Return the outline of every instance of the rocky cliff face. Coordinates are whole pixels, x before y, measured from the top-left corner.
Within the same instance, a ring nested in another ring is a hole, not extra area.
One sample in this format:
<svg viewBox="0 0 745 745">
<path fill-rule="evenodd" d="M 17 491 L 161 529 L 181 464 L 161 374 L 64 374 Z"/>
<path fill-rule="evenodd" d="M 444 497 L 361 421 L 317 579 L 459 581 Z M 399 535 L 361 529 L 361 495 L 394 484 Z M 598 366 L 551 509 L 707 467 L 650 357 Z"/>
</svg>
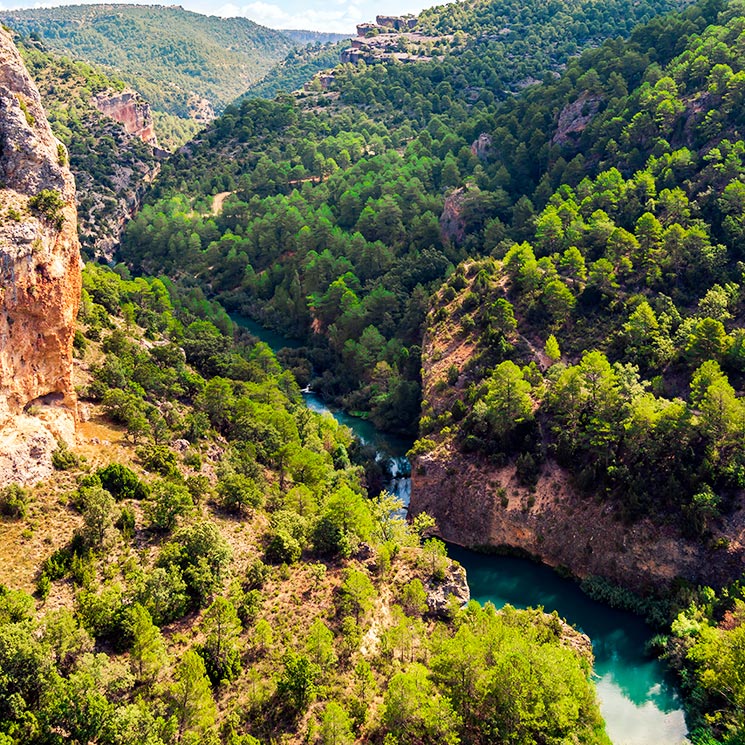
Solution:
<svg viewBox="0 0 745 745">
<path fill-rule="evenodd" d="M 72 345 L 81 287 L 80 258 L 76 216 L 74 179 L 66 166 L 67 151 L 53 136 L 41 104 L 39 93 L 29 77 L 9 35 L 0 28 L 0 484 L 10 481 L 31 481 L 44 475 L 51 467 L 48 456 L 57 438 L 74 439 L 76 401 L 72 381 Z"/>
<path fill-rule="evenodd" d="M 122 124 L 127 133 L 140 137 L 143 141 L 156 147 L 158 146 L 150 104 L 142 100 L 136 92 L 128 90 L 119 93 L 107 92 L 98 95 L 94 102 L 97 109 L 107 116 Z"/>
<path fill-rule="evenodd" d="M 712 536 L 707 542 L 687 538 L 672 524 L 643 519 L 630 524 L 622 518 L 621 504 L 596 499 L 576 488 L 569 473 L 547 458 L 534 489 L 521 484 L 514 462 L 502 466 L 485 456 L 460 451 L 449 426 L 438 433 L 427 433 L 434 447 L 412 459 L 411 516 L 425 511 L 437 520 L 438 532 L 445 540 L 468 547 L 509 549 L 528 554 L 551 566 L 568 568 L 580 578 L 596 575 L 643 593 L 652 593 L 683 578 L 695 584 L 720 586 L 741 574 L 745 556 L 745 510 L 739 509 L 711 524 Z M 428 413 L 433 419 L 451 410 L 456 400 L 463 399 L 472 379 L 468 368 L 478 349 L 477 332 L 464 330 L 451 320 L 436 323 L 431 313 L 422 346 L 422 386 Z M 448 320 L 453 318 L 462 295 L 447 303 L 441 295 L 434 308 L 445 308 Z M 461 371 L 455 385 L 444 385 L 452 368 Z M 538 349 L 531 349 L 536 364 L 546 367 Z"/>
</svg>

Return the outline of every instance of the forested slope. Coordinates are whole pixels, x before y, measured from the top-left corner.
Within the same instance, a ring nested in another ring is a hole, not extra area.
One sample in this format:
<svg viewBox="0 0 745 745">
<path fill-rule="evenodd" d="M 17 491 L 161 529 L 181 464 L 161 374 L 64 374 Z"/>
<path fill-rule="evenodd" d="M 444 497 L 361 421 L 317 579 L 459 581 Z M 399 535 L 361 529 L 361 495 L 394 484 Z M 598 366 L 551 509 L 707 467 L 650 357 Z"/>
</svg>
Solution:
<svg viewBox="0 0 745 745">
<path fill-rule="evenodd" d="M 29 490 L 13 484 L 0 488 L 0 741 L 28 745 L 69 741 L 127 745 L 189 743 L 321 742 L 494 742 L 495 736 L 528 742 L 538 737 L 608 745 L 590 677 L 591 655 L 587 640 L 553 615 L 471 604 L 463 608 L 465 577 L 437 539 L 422 540 L 432 521 L 404 522 L 398 501 L 385 494 L 369 500 L 364 491 L 364 455 L 346 428 L 307 409 L 292 375 L 282 370 L 268 347 L 248 337 L 234 338 L 226 315 L 198 293 L 179 293 L 170 283 L 91 265 L 86 268 L 76 349 L 79 385 L 85 413 L 76 447 L 61 445 L 54 455 L 57 475 Z M 464 646 L 469 649 L 468 667 L 462 667 Z"/>
<path fill-rule="evenodd" d="M 178 6 L 114 5 L 92 5 L 0 12 L 0 20 L 24 36 L 34 35 L 55 51 L 110 68 L 137 90 L 157 109 L 184 118 L 200 118 L 222 109 L 241 94 L 287 54 L 295 43 L 280 32 L 260 26 L 245 18 L 226 19 L 189 12 Z"/>
<path fill-rule="evenodd" d="M 525 40 L 514 37 L 514 47 L 489 38 L 505 22 L 500 5 L 475 3 L 432 10 L 421 16 L 429 29 L 454 35 L 430 63 L 337 68 L 333 89 L 307 101 L 242 102 L 166 168 L 149 205 L 129 229 L 122 256 L 144 271 L 158 265 L 188 285 L 193 277 L 226 305 L 309 342 L 308 357 L 325 375 L 312 384 L 351 408 L 367 410 L 380 426 L 403 428 L 416 410 L 421 332 L 426 328 L 422 412 L 414 466 L 415 480 L 431 469 L 443 477 L 425 493 L 444 534 L 460 498 L 473 511 L 476 491 L 484 491 L 490 512 L 519 513 L 527 524 L 568 489 L 573 504 L 604 523 L 577 527 L 618 537 L 601 549 L 623 574 L 623 555 L 632 556 L 637 525 L 672 542 L 696 578 L 705 574 L 718 590 L 691 587 L 675 575 L 675 551 L 668 580 L 675 599 L 666 609 L 679 616 L 659 646 L 681 673 L 703 741 L 736 742 L 742 729 L 740 668 L 742 511 L 745 461 L 743 255 L 744 189 L 742 3 L 704 2 L 638 26 L 626 41 L 614 38 L 567 62 L 568 41 L 588 41 L 568 14 L 559 41 L 546 26 L 530 26 L 531 41 L 544 71 L 567 69 L 516 96 L 505 94 L 536 72 L 515 62 Z M 234 191 L 218 217 L 209 216 L 209 194 Z M 489 475 L 465 485 L 460 464 Z M 481 538 L 489 543 L 486 521 L 470 526 Z M 594 547 L 565 539 L 566 546 L 591 554 Z M 535 553 L 549 540 L 538 523 Z M 556 499 L 543 485 L 561 483 Z"/>
<path fill-rule="evenodd" d="M 742 629 L 741 572 L 744 435 L 742 343 L 744 315 L 742 287 L 743 143 L 741 94 L 743 7 L 736 3 L 724 7 L 714 23 L 700 33 L 684 33 L 693 16 L 660 19 L 634 32 L 629 43 L 612 42 L 573 61 L 562 78 L 509 103 L 494 123 L 495 161 L 508 177 L 515 208 L 494 226 L 489 258 L 459 267 L 440 292 L 430 311 L 424 362 L 424 403 L 414 471 L 423 474 L 419 490 L 415 483 L 413 503 L 443 515 L 480 499 L 501 522 L 538 520 L 534 552 L 552 551 L 551 521 L 540 522 L 558 468 L 568 475 L 572 490 L 574 543 L 580 548 L 609 521 L 619 540 L 603 542 L 602 557 L 621 568 L 633 552 L 628 536 L 644 534 L 635 526 L 656 522 L 660 541 L 668 537 L 700 554 L 699 565 L 722 592 L 700 588 L 672 626 L 672 639 L 659 641 L 690 693 L 694 723 L 712 725 L 725 742 L 736 742 L 742 731 L 739 637 Z M 426 488 L 428 472 L 443 473 L 456 462 L 473 464 L 494 479 L 483 489 L 462 489 L 462 471 L 445 478 L 434 496 Z M 582 565 L 595 563 L 589 541 Z M 598 525 L 584 525 L 581 504 Z"/>
<path fill-rule="evenodd" d="M 270 326 L 308 342 L 315 367 L 328 372 L 312 385 L 352 410 L 371 412 L 374 422 L 387 429 L 412 430 L 418 410 L 421 330 L 429 292 L 470 250 L 480 250 L 487 223 L 495 230 L 494 218 L 511 214 L 512 198 L 503 168 L 493 161 L 491 139 L 478 148 L 479 135 L 488 135 L 508 89 L 518 87 L 527 75 L 543 73 L 560 66 L 579 46 L 596 42 L 584 23 L 598 6 L 580 3 L 559 4 L 560 14 L 546 17 L 540 3 L 529 4 L 536 16 L 532 29 L 500 36 L 502 18 L 498 13 L 474 35 L 456 33 L 431 62 L 410 65 L 340 66 L 330 90 L 298 101 L 285 97 L 271 103 L 245 101 L 231 108 L 198 140 L 168 162 L 152 192 L 151 205 L 132 223 L 121 256 L 145 272 L 158 264 L 176 276 L 190 275 L 233 310 L 240 310 Z M 630 19 L 642 19 L 672 6 L 664 3 L 605 4 L 602 13 L 604 33 L 625 33 Z M 224 191 L 234 191 L 218 218 L 211 218 L 204 197 Z M 445 202 L 450 191 L 467 183 L 475 186 L 460 200 Z M 474 23 L 485 4 L 468 5 L 467 24 Z M 703 28 L 707 20 L 697 11 L 688 25 Z M 532 50 L 530 68 L 521 65 L 527 42 Z M 448 226 L 455 211 L 463 225 L 454 230 Z M 517 12 L 509 5 L 498 5 L 504 15 Z M 457 13 L 453 5 L 442 16 Z"/>
<path fill-rule="evenodd" d="M 330 70 L 337 66 L 341 52 L 348 42 L 339 41 L 334 43 L 315 44 L 291 51 L 284 60 L 268 71 L 264 77 L 256 83 L 252 84 L 241 98 L 274 98 L 280 93 L 290 93 L 303 88 L 304 84 L 309 83 L 316 74 L 323 71 Z"/>
<path fill-rule="evenodd" d="M 87 257 L 100 256 L 112 257 L 124 224 L 137 208 L 150 180 L 157 172 L 159 165 L 152 146 L 133 134 L 128 134 L 120 123 L 104 115 L 96 108 L 94 100 L 96 95 L 114 96 L 126 87 L 122 80 L 108 75 L 100 69 L 51 52 L 36 43 L 17 38 L 16 42 L 21 52 L 25 64 L 41 93 L 46 112 L 54 133 L 67 147 L 71 168 L 76 180 L 78 207 L 78 228 L 82 248 Z"/>
</svg>

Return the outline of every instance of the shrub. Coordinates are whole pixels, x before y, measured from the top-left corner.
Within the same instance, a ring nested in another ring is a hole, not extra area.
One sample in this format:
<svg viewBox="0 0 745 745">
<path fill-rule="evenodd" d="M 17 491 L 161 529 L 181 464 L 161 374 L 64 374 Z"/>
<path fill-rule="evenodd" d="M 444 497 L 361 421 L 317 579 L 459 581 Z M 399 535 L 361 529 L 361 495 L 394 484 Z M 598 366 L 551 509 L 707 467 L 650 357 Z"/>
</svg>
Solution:
<svg viewBox="0 0 745 745">
<path fill-rule="evenodd" d="M 246 580 L 243 587 L 248 591 L 263 588 L 271 570 L 262 560 L 256 559 L 248 568 L 246 574 Z"/>
<path fill-rule="evenodd" d="M 134 510 L 128 506 L 124 506 L 121 511 L 118 519 L 115 524 L 115 525 L 120 531 L 123 537 L 130 539 L 134 536 L 136 520 Z"/>
<path fill-rule="evenodd" d="M 253 508 L 258 507 L 261 503 L 262 495 L 258 486 L 254 480 L 241 474 L 229 474 L 220 479 L 217 485 L 217 491 L 221 507 L 229 511 L 238 514 L 246 514 Z"/>
<path fill-rule="evenodd" d="M 285 530 L 281 529 L 273 534 L 270 539 L 266 551 L 266 557 L 268 561 L 278 564 L 284 563 L 289 564 L 295 563 L 300 557 L 302 552 L 302 548 L 297 540 Z"/>
<path fill-rule="evenodd" d="M 176 524 L 178 517 L 183 516 L 193 508 L 193 502 L 190 494 L 186 486 L 169 481 L 160 481 L 153 486 L 151 499 L 144 505 L 144 511 L 153 529 L 166 531 L 171 530 Z"/>
<path fill-rule="evenodd" d="M 146 470 L 158 473 L 163 476 L 168 477 L 174 477 L 179 475 L 177 455 L 167 447 L 163 445 L 148 444 L 148 445 L 137 448 L 136 452 Z"/>
<path fill-rule="evenodd" d="M 100 480 L 102 486 L 118 501 L 125 499 L 142 499 L 148 497 L 148 489 L 131 469 L 119 463 L 112 463 L 107 466 L 97 470 L 96 474 Z"/>
<path fill-rule="evenodd" d="M 36 588 L 36 595 L 43 601 L 47 599 L 51 588 L 51 581 L 49 577 L 46 573 L 42 572 L 37 579 Z"/>
<path fill-rule="evenodd" d="M 181 569 L 189 592 L 195 604 L 201 606 L 222 581 L 223 573 L 231 558 L 231 551 L 229 546 L 220 534 L 216 526 L 210 522 L 200 522 L 193 525 L 181 527 L 174 535 L 173 540 L 165 545 L 158 560 L 158 566 L 167 568 L 174 565 Z"/>
<path fill-rule="evenodd" d="M 29 199 L 28 205 L 30 210 L 55 226 L 57 230 L 60 230 L 64 222 L 64 217 L 62 213 L 64 202 L 59 191 L 48 189 L 43 189 L 37 194 Z"/>
<path fill-rule="evenodd" d="M 9 484 L 0 491 L 0 514 L 10 517 L 22 519 L 26 516 L 28 504 L 28 494 L 27 490 L 17 484 Z"/>
<path fill-rule="evenodd" d="M 79 466 L 79 458 L 73 453 L 69 449 L 67 445 L 63 440 L 59 440 L 57 448 L 52 452 L 52 461 L 53 467 L 57 470 L 69 470 Z"/>
</svg>

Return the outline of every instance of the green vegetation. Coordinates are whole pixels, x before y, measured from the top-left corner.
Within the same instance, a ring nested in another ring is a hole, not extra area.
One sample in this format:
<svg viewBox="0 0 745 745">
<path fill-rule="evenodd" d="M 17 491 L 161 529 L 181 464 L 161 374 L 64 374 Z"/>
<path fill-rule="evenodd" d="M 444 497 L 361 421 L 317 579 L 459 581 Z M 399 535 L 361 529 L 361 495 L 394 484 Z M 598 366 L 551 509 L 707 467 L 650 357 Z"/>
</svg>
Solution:
<svg viewBox="0 0 745 745">
<path fill-rule="evenodd" d="M 48 189 L 43 189 L 28 200 L 28 206 L 31 211 L 53 225 L 57 230 L 61 229 L 64 222 L 64 217 L 62 210 L 64 206 L 64 202 L 59 191 Z"/>
<path fill-rule="evenodd" d="M 274 67 L 258 82 L 251 85 L 241 98 L 273 98 L 280 93 L 289 93 L 302 88 L 305 83 L 311 80 L 316 73 L 332 69 L 337 66 L 341 52 L 348 42 L 342 42 L 311 45 L 298 49 L 290 51 L 286 58 Z"/>
<path fill-rule="evenodd" d="M 245 18 L 226 19 L 189 12 L 177 6 L 118 5 L 114 8 L 109 5 L 82 5 L 57 8 L 1 12 L 0 19 L 24 37 L 31 36 L 60 53 L 111 69 L 142 94 L 156 109 L 187 119 L 195 112 L 200 100 L 206 99 L 209 106 L 219 111 L 259 79 L 295 45 L 282 33 L 258 25 Z"/>
<path fill-rule="evenodd" d="M 331 89 L 238 102 L 167 163 L 126 234 L 116 272 L 92 266 L 85 272 L 79 350 L 92 362 L 86 396 L 123 432 L 130 460 L 92 470 L 61 457 L 80 527 L 70 543 L 49 557 L 36 584 L 40 599 L 69 582 L 76 596 L 75 618 L 88 636 L 117 648 L 100 666 L 132 660 L 131 683 L 95 667 L 81 651 L 69 668 L 11 681 L 24 703 L 8 714 L 8 735 L 78 730 L 46 701 L 62 702 L 94 675 L 121 685 L 108 699 L 107 721 L 137 720 L 152 742 L 224 739 L 419 742 L 606 742 L 588 680 L 589 664 L 567 641 L 560 620 L 537 613 L 468 606 L 439 621 L 428 613 L 427 590 L 448 574 L 445 545 L 400 520 L 390 499 L 367 493 L 365 453 L 343 428 L 306 410 L 298 389 L 302 383 L 391 431 L 420 431 L 412 456 L 455 449 L 490 466 L 511 466 L 522 487 L 537 489 L 547 462 L 564 470 L 578 492 L 605 504 L 630 525 L 641 519 L 721 555 L 719 590 L 676 586 L 669 605 L 637 599 L 597 578 L 586 579 L 585 589 L 615 605 L 642 610 L 661 626 L 677 617 L 656 645 L 680 674 L 700 743 L 737 743 L 744 737 L 741 562 L 720 531 L 740 508 L 745 481 L 744 231 L 745 191 L 743 5 L 707 0 L 666 16 L 670 3 L 458 3 L 422 13 L 421 30 L 446 36 L 430 44 L 428 63 L 336 67 Z M 244 314 L 303 343 L 277 357 L 235 327 L 225 311 Z M 50 660 L 39 620 L 27 620 L 14 647 Z M 167 626 L 189 614 L 196 620 L 182 638 Z M 102 728 L 92 730 L 100 742 L 118 742 Z M 19 715 L 32 709 L 38 730 Z M 423 334 L 429 341 L 421 380 Z"/>
<path fill-rule="evenodd" d="M 512 211 L 503 169 L 470 144 L 490 129 L 506 88 L 518 87 L 525 75 L 541 74 L 564 63 L 570 54 L 605 34 L 627 32 L 634 22 L 670 5 L 639 3 L 630 8 L 613 3 L 603 6 L 604 27 L 597 37 L 586 31 L 589 5 L 567 6 L 556 27 L 556 13 L 530 6 L 536 17 L 530 31 L 499 35 L 504 23 L 498 14 L 475 36 L 449 42 L 431 62 L 411 65 L 339 66 L 329 92 L 311 92 L 297 101 L 283 95 L 273 102 L 246 100 L 231 106 L 195 143 L 166 163 L 145 207 L 128 229 L 121 256 L 139 272 L 166 271 L 171 277 L 196 276 L 200 286 L 231 311 L 238 311 L 307 344 L 307 359 L 324 374 L 311 381 L 314 388 L 348 409 L 368 413 L 375 425 L 387 430 L 414 431 L 420 398 L 419 361 L 422 328 L 429 296 L 453 266 L 482 245 L 486 233 L 493 240 Z M 448 205 L 462 225 L 454 230 L 441 218 L 448 192 L 466 186 L 461 206 Z M 207 218 L 209 195 L 233 191 L 217 218 Z M 458 13 L 455 4 L 442 13 Z M 557 35 L 568 44 L 556 45 Z"/>
<path fill-rule="evenodd" d="M 84 253 L 92 258 L 105 245 L 114 241 L 119 231 L 119 221 L 128 210 L 127 201 L 141 186 L 142 180 L 157 166 L 152 149 L 138 138 L 126 134 L 123 126 L 104 116 L 92 104 L 92 98 L 104 92 L 116 92 L 124 89 L 124 83 L 87 64 L 70 60 L 39 48 L 38 43 L 16 39 L 25 64 L 41 93 L 46 113 L 54 133 L 64 144 L 58 150 L 60 164 L 69 166 L 75 177 L 78 203 L 78 228 Z"/>
<path fill-rule="evenodd" d="M 56 455 L 61 469 L 32 495 L 47 516 L 49 541 L 67 540 L 38 567 L 35 602 L 27 593 L 0 585 L 0 739 L 6 743 L 42 744 L 64 740 L 120 744 L 303 742 L 495 742 L 558 742 L 577 735 L 583 742 L 607 745 L 590 678 L 591 658 L 576 648 L 576 634 L 542 611 L 497 610 L 472 603 L 441 620 L 429 612 L 427 600 L 434 574 L 449 562 L 439 541 L 420 546 L 421 521 L 410 527 L 400 515 L 400 502 L 386 494 L 366 499 L 360 451 L 346 428 L 305 408 L 293 377 L 282 370 L 267 346 L 236 335 L 220 308 L 161 279 L 129 279 L 126 271 L 87 265 L 79 323 L 87 341 L 83 361 L 91 370 L 85 395 L 99 425 L 118 437 L 120 462 L 96 459 L 96 468 L 61 446 Z M 13 485 L 0 498 L 9 519 L 23 520 L 29 493 Z"/>
</svg>

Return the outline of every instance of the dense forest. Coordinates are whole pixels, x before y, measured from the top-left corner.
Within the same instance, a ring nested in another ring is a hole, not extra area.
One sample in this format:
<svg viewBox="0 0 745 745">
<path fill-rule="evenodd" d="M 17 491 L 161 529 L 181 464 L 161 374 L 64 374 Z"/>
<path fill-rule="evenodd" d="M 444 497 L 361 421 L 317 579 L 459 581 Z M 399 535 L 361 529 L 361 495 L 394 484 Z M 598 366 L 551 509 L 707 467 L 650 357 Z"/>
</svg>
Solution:
<svg viewBox="0 0 745 745">
<path fill-rule="evenodd" d="M 716 543 L 714 526 L 738 510 L 744 488 L 742 322 L 742 224 L 741 5 L 708 0 L 665 16 L 638 5 L 634 19 L 611 4 L 601 10 L 561 5 L 552 26 L 539 8 L 479 3 L 446 6 L 422 13 L 419 27 L 444 38 L 429 63 L 337 66 L 329 89 L 307 97 L 237 103 L 196 142 L 166 165 L 147 205 L 128 228 L 121 255 L 136 271 L 164 270 L 180 287 L 200 288 L 227 307 L 301 340 L 310 365 L 293 365 L 297 378 L 384 428 L 406 431 L 419 419 L 422 332 L 434 339 L 462 337 L 474 352 L 440 379 L 426 378 L 416 454 L 451 447 L 496 464 L 514 463 L 525 486 L 535 485 L 548 459 L 571 473 L 576 489 L 616 504 L 629 524 L 642 518 L 676 526 L 684 540 Z M 739 637 L 743 596 L 735 574 L 726 588 L 689 590 L 668 606 L 667 633 L 657 640 L 658 649 L 680 673 L 700 742 L 736 742 L 742 731 Z M 218 215 L 211 213 L 211 197 L 230 193 Z"/>
<path fill-rule="evenodd" d="M 117 5 L 81 5 L 56 8 L 0 12 L 0 20 L 22 35 L 40 40 L 54 50 L 71 57 L 106 66 L 138 91 L 158 110 L 187 119 L 198 115 L 206 103 L 207 109 L 219 111 L 259 79 L 294 46 L 294 42 L 280 32 L 260 26 L 244 18 L 224 19 L 186 11 L 178 6 Z"/>
<path fill-rule="evenodd" d="M 0 742 L 9 743 L 99 742 L 115 744 L 317 742 L 332 745 L 356 741 L 385 742 L 557 742 L 576 737 L 587 743 L 608 744 L 590 680 L 591 656 L 586 640 L 551 614 L 461 603 L 446 593 L 433 605 L 438 588 L 460 576 L 426 518 L 406 524 L 398 501 L 385 493 L 367 499 L 364 487 L 365 453 L 335 420 L 307 410 L 291 373 L 283 372 L 269 348 L 248 337 L 233 337 L 229 318 L 197 292 L 184 294 L 162 279 L 130 278 L 126 270 L 87 266 L 75 348 L 85 374 L 80 395 L 99 412 L 94 431 L 110 438 L 104 446 L 71 450 L 62 444 L 53 456 L 57 475 L 30 490 L 12 484 L 0 491 L 1 520 L 17 526 L 24 544 L 44 546 L 41 566 L 34 566 L 36 551 L 22 550 L 21 571 L 35 578 L 35 596 L 0 585 Z"/>
<path fill-rule="evenodd" d="M 244 101 L 231 107 L 201 138 L 166 163 L 147 206 L 130 226 L 121 255 L 137 269 L 193 275 L 228 307 L 308 343 L 315 369 L 327 371 L 312 386 L 352 410 L 367 412 L 382 429 L 412 431 L 418 414 L 421 329 L 430 292 L 454 266 L 482 243 L 485 229 L 499 232 L 495 218 L 511 215 L 512 203 L 504 167 L 471 143 L 490 130 L 507 88 L 518 88 L 527 77 L 559 67 L 580 46 L 596 42 L 584 23 L 591 7 L 581 4 L 562 6 L 564 13 L 545 16 L 536 4 L 534 25 L 500 36 L 503 20 L 498 13 L 480 21 L 479 35 L 454 38 L 432 62 L 410 65 L 338 66 L 330 90 L 296 100 Z M 463 227 L 453 231 L 440 225 L 447 192 L 466 183 L 474 184 L 455 209 L 462 215 Z M 625 6 L 605 5 L 603 33 L 625 33 L 631 20 Z M 209 196 L 226 191 L 234 192 L 216 219 L 209 215 Z M 634 4 L 632 18 L 639 21 L 670 6 Z M 557 28 L 562 40 L 573 40 L 573 45 L 556 44 Z M 513 62 L 516 57 L 531 61 L 529 68 Z M 534 53 L 522 55 L 528 37 Z"/>
<path fill-rule="evenodd" d="M 333 69 L 338 64 L 341 51 L 348 43 L 348 41 L 308 44 L 308 46 L 290 51 L 287 57 L 270 70 L 260 81 L 251 85 L 241 98 L 273 98 L 282 93 L 290 93 L 302 89 L 305 84 L 315 85 L 311 82 L 316 73 Z"/>
<path fill-rule="evenodd" d="M 332 47 L 298 51 L 164 164 L 141 209 L 127 227 L 115 269 L 88 264 L 75 346 L 91 435 L 106 445 L 81 452 L 59 445 L 54 478 L 29 490 L 13 485 L 0 491 L 2 517 L 34 551 L 23 552 L 27 592 L 0 587 L 0 743 L 320 742 L 325 743 L 607 743 L 591 680 L 592 662 L 585 639 L 553 614 L 460 603 L 449 589 L 463 579 L 426 513 L 406 523 L 397 500 L 377 491 L 375 456 L 332 419 L 306 409 L 299 388 L 306 386 L 385 430 L 419 434 L 411 457 L 451 453 L 514 472 L 525 489 L 535 489 L 549 465 L 564 469 L 578 495 L 615 508 L 623 527 L 645 520 L 724 557 L 730 547 L 716 528 L 739 515 L 745 484 L 745 260 L 741 246 L 745 228 L 745 5 L 741 2 L 497 2 L 474 0 L 425 10 L 416 29 L 429 35 L 428 62 L 344 65 L 297 96 L 285 92 L 327 64 Z M 590 579 L 584 586 L 607 602 L 645 611 L 659 632 L 649 650 L 669 662 L 685 695 L 695 745 L 736 745 L 745 739 L 745 593 L 739 567 L 712 589 L 677 580 L 654 600 L 640 600 Z M 51 118 L 84 173 L 108 168 L 83 138 L 82 96 L 69 109 L 52 107 Z M 25 60 L 41 79 L 79 78 L 86 91 L 113 84 L 76 62 L 50 61 L 31 44 Z M 300 343 L 277 356 L 235 325 L 228 314 L 248 316 Z M 468 354 L 451 361 L 443 350 L 454 339 Z"/>
</svg>

